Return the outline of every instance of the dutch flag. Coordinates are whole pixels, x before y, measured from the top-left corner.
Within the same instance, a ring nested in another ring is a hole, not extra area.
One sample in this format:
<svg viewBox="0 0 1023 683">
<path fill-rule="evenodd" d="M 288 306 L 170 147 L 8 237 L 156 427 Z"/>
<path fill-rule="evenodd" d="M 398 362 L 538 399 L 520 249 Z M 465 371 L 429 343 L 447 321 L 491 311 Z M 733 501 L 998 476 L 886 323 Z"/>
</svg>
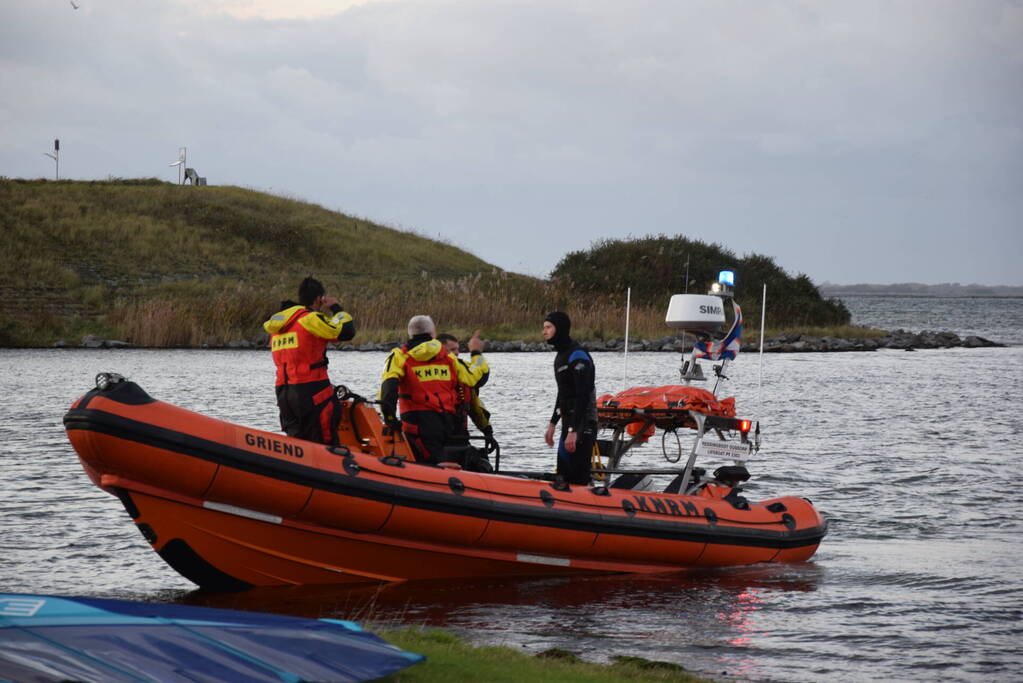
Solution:
<svg viewBox="0 0 1023 683">
<path fill-rule="evenodd" d="M 733 306 L 735 317 L 733 324 L 727 335 L 719 343 L 712 340 L 694 343 L 693 358 L 706 358 L 712 361 L 722 359 L 735 359 L 740 350 L 742 329 L 742 316 L 740 306 L 733 300 Z"/>
</svg>

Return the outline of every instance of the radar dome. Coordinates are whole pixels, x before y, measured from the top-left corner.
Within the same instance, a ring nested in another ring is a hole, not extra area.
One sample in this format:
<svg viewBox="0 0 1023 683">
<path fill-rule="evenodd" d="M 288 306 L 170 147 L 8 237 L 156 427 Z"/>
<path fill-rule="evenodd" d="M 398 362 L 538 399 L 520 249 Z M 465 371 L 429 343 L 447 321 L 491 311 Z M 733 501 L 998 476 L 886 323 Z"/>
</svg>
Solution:
<svg viewBox="0 0 1023 683">
<path fill-rule="evenodd" d="M 712 295 L 686 294 L 676 294 L 671 297 L 665 321 L 668 326 L 698 333 L 711 334 L 721 331 L 725 323 L 725 314 L 722 298 Z"/>
</svg>

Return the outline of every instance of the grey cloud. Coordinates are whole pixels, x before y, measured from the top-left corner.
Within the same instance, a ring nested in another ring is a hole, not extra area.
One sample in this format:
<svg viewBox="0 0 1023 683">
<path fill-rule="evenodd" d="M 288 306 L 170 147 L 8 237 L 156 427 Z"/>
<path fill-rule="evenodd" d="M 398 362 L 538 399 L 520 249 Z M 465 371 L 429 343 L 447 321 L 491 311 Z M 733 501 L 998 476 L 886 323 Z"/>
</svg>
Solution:
<svg viewBox="0 0 1023 683">
<path fill-rule="evenodd" d="M 566 252 L 602 237 L 674 232 L 774 256 L 783 267 L 835 282 L 896 279 L 1022 282 L 1008 254 L 1023 251 L 1019 229 L 1023 173 L 1023 10 L 1018 2 L 974 1 L 829 2 L 709 0 L 702 2 L 384 2 L 367 4 L 316 21 L 262 21 L 198 15 L 176 4 L 110 0 L 71 14 L 57 4 L 20 0 L 0 7 L 0 76 L 5 94 L 0 104 L 0 174 L 46 176 L 50 168 L 41 152 L 57 134 L 67 141 L 63 166 L 71 176 L 163 175 L 181 143 L 210 181 L 270 189 L 451 240 L 504 267 L 543 274 Z M 962 234 L 974 235 L 975 254 L 963 255 Z"/>
</svg>

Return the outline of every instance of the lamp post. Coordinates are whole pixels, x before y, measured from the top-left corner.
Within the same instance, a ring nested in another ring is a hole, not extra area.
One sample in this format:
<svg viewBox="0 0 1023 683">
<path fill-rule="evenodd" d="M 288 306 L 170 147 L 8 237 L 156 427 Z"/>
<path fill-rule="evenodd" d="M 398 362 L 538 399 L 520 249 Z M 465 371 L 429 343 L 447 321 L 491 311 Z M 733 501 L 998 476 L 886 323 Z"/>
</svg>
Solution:
<svg viewBox="0 0 1023 683">
<path fill-rule="evenodd" d="M 55 161 L 55 180 L 59 180 L 59 139 L 54 139 L 54 149 L 53 153 L 46 152 L 42 154 L 51 158 Z"/>
</svg>

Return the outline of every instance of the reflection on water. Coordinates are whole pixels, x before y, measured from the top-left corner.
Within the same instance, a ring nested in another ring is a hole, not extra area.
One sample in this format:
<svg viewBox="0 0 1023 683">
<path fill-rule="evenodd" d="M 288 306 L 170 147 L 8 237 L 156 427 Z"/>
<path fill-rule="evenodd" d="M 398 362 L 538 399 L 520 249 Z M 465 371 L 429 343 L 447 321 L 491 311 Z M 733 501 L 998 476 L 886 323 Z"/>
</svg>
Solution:
<svg viewBox="0 0 1023 683">
<path fill-rule="evenodd" d="M 326 586 L 259 588 L 233 595 L 194 591 L 173 597 L 175 601 L 193 605 L 275 612 L 307 617 L 351 618 L 376 624 L 411 624 L 450 628 L 473 635 L 477 642 L 512 646 L 531 653 L 565 645 L 565 633 L 571 634 L 572 650 L 598 661 L 622 653 L 625 642 L 629 653 L 691 666 L 698 660 L 709 671 L 727 662 L 730 673 L 755 670 L 755 663 L 744 659 L 745 648 L 763 631 L 758 615 L 784 593 L 816 591 L 823 571 L 812 563 L 651 575 L 422 582 L 352 589 Z"/>
</svg>

